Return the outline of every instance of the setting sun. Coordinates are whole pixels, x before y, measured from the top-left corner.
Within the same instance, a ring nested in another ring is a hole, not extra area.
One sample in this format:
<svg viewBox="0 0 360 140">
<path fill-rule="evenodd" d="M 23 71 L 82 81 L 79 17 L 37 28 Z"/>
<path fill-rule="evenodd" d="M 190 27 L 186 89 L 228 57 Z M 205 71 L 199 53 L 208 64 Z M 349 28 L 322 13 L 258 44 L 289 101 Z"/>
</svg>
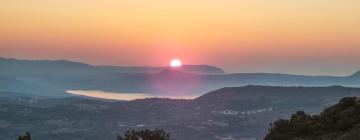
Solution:
<svg viewBox="0 0 360 140">
<path fill-rule="evenodd" d="M 182 62 L 178 59 L 173 59 L 172 61 L 171 59 L 170 66 L 173 67 L 181 67 L 182 66 Z"/>
</svg>

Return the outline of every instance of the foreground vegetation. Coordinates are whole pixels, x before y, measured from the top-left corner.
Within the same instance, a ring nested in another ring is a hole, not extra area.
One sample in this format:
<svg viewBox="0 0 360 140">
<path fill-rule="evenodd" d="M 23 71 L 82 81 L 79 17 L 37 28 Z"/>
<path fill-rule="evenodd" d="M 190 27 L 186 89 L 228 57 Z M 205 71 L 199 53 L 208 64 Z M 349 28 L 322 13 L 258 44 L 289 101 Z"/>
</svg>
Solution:
<svg viewBox="0 0 360 140">
<path fill-rule="evenodd" d="M 135 131 L 137 130 L 126 131 L 124 134 L 125 135 L 117 135 L 116 139 L 114 140 L 170 140 L 170 134 L 164 131 L 164 130 L 159 129 L 151 130 L 148 129 L 144 130 Z M 25 135 L 20 135 L 17 140 L 35 140 L 37 139 L 32 139 L 30 133 L 28 132 L 26 132 Z"/>
<path fill-rule="evenodd" d="M 341 99 L 339 103 L 331 107 L 326 109 L 319 115 L 307 115 L 304 111 L 299 111 L 295 114 L 293 114 L 289 120 L 280 119 L 272 124 L 270 130 L 269 134 L 265 137 L 265 140 L 360 140 L 360 99 L 355 97 L 346 97 Z"/>
<path fill-rule="evenodd" d="M 260 140 L 268 133 L 269 123 L 279 118 L 287 118 L 300 108 L 309 113 L 315 113 L 320 112 L 325 108 L 345 97 L 360 96 L 360 88 L 351 88 L 335 86 L 329 87 L 282 87 L 260 86 L 248 86 L 244 87 L 238 87 L 224 88 L 205 94 L 198 98 L 191 100 L 167 99 L 156 98 L 137 100 L 126 102 L 121 101 L 95 100 L 91 98 L 68 97 L 64 98 L 44 98 L 36 96 L 29 96 L 25 93 L 17 93 L 0 91 L 0 140 L 13 140 L 17 138 L 17 134 L 21 134 L 27 130 L 39 140 L 68 140 L 77 139 L 114 140 L 116 135 L 114 131 L 118 129 L 125 130 L 153 128 L 161 128 L 171 133 L 171 139 L 186 140 L 214 140 L 231 138 L 236 139 L 255 139 Z"/>
<path fill-rule="evenodd" d="M 36 138 L 32 139 L 30 133 L 28 132 L 26 132 L 25 135 L 21 135 L 16 139 L 18 140 L 37 140 L 35 139 Z"/>
<path fill-rule="evenodd" d="M 122 136 L 118 135 L 116 139 L 114 140 L 170 140 L 170 134 L 162 130 L 150 130 L 146 129 L 146 130 L 135 131 L 135 130 L 124 132 L 126 133 Z"/>
<path fill-rule="evenodd" d="M 345 97 L 339 101 L 339 103 L 328 108 L 318 115 L 308 115 L 303 111 L 299 111 L 292 115 L 289 120 L 281 119 L 272 123 L 268 133 L 264 139 L 265 140 L 360 140 L 360 98 L 354 97 Z M 117 135 L 116 140 L 170 140 L 170 134 L 162 130 L 158 129 L 154 130 L 135 130 L 127 131 L 122 135 Z M 30 133 L 26 133 L 25 135 L 19 136 L 17 140 L 36 140 L 32 139 Z"/>
</svg>

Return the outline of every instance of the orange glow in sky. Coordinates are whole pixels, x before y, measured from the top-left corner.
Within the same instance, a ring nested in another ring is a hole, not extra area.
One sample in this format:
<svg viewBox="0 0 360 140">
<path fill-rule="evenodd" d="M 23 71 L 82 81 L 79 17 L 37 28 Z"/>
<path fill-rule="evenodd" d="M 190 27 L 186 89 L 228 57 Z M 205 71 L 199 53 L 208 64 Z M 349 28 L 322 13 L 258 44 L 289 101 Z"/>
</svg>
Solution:
<svg viewBox="0 0 360 140">
<path fill-rule="evenodd" d="M 1 0 L 0 5 L 0 56 L 27 59 L 66 59 L 100 65 L 127 65 L 166 66 L 170 59 L 176 57 L 181 57 L 183 61 L 192 64 L 205 64 L 218 66 L 229 72 L 279 72 L 305 74 L 320 74 L 347 75 L 360 69 L 360 13 L 360 0 L 199 0 L 109 0 L 105 1 L 91 0 L 63 0 L 59 1 L 47 0 Z"/>
</svg>

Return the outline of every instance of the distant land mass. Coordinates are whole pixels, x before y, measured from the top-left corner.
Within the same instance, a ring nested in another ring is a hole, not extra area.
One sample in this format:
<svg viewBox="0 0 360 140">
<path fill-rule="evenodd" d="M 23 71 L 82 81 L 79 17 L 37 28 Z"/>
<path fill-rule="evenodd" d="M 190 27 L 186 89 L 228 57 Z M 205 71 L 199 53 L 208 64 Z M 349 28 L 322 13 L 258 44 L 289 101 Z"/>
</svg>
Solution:
<svg viewBox="0 0 360 140">
<path fill-rule="evenodd" d="M 24 60 L 1 58 L 0 56 L 0 68 L 1 66 L 0 72 L 3 74 L 46 74 L 60 74 L 64 75 L 81 74 L 86 74 L 107 73 L 157 73 L 170 68 L 171 67 L 151 67 L 129 66 L 97 66 L 76 62 L 65 60 Z M 202 74 L 225 74 L 224 70 L 213 66 L 205 65 L 184 65 L 180 68 L 177 68 L 181 71 L 189 73 Z"/>
<path fill-rule="evenodd" d="M 360 80 L 360 71 L 359 71 L 355 73 L 349 76 L 349 77 L 354 78 L 359 78 Z"/>
<path fill-rule="evenodd" d="M 65 96 L 70 95 L 65 93 L 66 90 L 99 90 L 112 92 L 127 93 L 165 94 L 200 96 L 204 93 L 224 87 L 228 87 L 252 85 L 287 86 L 331 86 L 336 85 L 350 87 L 360 87 L 360 72 L 347 76 L 314 76 L 285 74 L 267 73 L 226 73 L 221 69 L 216 67 L 205 65 L 186 65 L 180 68 L 160 67 L 132 67 L 110 66 L 94 66 L 82 63 L 63 60 L 56 61 L 40 60 L 21 60 L 0 58 L 0 82 L 1 90 L 15 92 L 25 92 L 31 94 L 50 96 Z"/>
</svg>

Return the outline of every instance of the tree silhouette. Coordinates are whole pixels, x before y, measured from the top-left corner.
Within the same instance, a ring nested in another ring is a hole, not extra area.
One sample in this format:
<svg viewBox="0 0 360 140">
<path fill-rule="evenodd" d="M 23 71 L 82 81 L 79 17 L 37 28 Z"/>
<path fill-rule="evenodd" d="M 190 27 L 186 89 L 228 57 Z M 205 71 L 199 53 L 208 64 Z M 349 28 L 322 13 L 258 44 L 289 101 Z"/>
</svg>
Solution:
<svg viewBox="0 0 360 140">
<path fill-rule="evenodd" d="M 169 133 L 165 132 L 165 131 L 160 129 L 152 130 L 147 129 L 145 130 L 136 131 L 134 130 L 128 131 L 127 130 L 123 136 L 117 135 L 117 138 L 114 140 L 170 140 L 170 136 Z"/>
<path fill-rule="evenodd" d="M 37 139 L 32 139 L 30 133 L 28 132 L 26 132 L 25 135 L 22 135 L 18 136 L 17 140 L 35 140 Z"/>
</svg>

